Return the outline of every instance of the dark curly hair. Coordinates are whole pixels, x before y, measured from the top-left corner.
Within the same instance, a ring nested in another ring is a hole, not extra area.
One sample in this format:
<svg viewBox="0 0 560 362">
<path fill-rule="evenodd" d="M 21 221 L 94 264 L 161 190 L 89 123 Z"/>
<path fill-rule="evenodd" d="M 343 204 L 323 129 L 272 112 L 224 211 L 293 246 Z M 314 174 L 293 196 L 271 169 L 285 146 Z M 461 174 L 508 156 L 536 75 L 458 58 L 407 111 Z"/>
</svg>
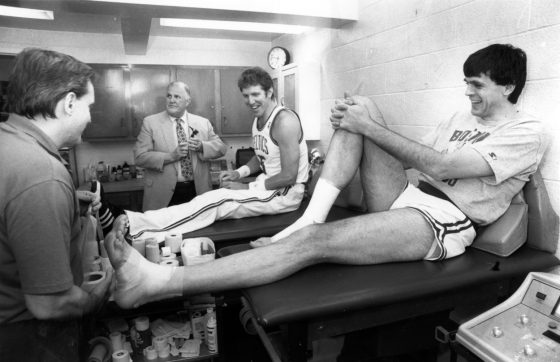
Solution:
<svg viewBox="0 0 560 362">
<path fill-rule="evenodd" d="M 469 56 L 463 66 L 463 72 L 466 77 L 476 77 L 485 74 L 497 84 L 502 86 L 511 85 L 515 86 L 514 91 L 509 95 L 508 100 L 515 105 L 526 82 L 527 68 L 527 57 L 524 51 L 509 44 L 494 44 L 479 50 Z"/>
<path fill-rule="evenodd" d="M 268 92 L 273 86 L 273 82 L 271 77 L 268 72 L 263 69 L 259 67 L 255 67 L 244 70 L 243 72 L 238 80 L 238 86 L 241 91 L 246 88 L 252 86 L 260 85 L 265 92 Z M 273 92 L 273 98 L 276 96 Z"/>
</svg>

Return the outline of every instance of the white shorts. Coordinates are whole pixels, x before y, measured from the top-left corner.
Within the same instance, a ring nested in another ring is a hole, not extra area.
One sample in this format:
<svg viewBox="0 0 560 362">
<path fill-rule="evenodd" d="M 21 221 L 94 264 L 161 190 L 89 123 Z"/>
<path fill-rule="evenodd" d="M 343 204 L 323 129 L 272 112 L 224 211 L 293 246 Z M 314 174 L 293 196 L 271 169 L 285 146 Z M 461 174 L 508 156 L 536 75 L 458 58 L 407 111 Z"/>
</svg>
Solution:
<svg viewBox="0 0 560 362">
<path fill-rule="evenodd" d="M 476 235 L 473 223 L 465 214 L 452 203 L 446 200 L 424 193 L 415 186 L 409 183 L 401 195 L 395 201 L 390 209 L 407 208 L 412 208 L 420 212 L 426 219 L 430 225 L 435 235 L 434 241 L 424 260 L 441 260 L 454 257 L 463 253 L 466 247 L 471 245 Z"/>
<path fill-rule="evenodd" d="M 263 215 L 269 215 L 289 212 L 297 209 L 303 198 L 305 186 L 301 183 L 292 186 L 276 190 L 232 190 L 223 188 L 209 191 L 196 197 L 189 202 L 160 209 L 147 211 L 143 213 L 139 212 L 126 211 L 129 221 L 129 233 L 134 238 L 155 237 L 159 241 L 163 241 L 166 233 L 174 233 L 181 234 L 191 232 L 208 226 L 218 220 L 242 218 Z"/>
</svg>

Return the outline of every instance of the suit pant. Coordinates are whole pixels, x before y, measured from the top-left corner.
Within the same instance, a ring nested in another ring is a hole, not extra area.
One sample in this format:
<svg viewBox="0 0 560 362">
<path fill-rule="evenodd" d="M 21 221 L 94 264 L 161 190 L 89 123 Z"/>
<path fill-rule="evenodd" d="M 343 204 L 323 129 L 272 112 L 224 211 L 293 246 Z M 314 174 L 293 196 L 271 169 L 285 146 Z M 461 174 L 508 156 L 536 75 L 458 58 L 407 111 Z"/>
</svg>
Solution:
<svg viewBox="0 0 560 362">
<path fill-rule="evenodd" d="M 196 190 L 195 186 L 194 181 L 186 181 L 184 182 L 177 182 L 174 192 L 168 206 L 178 205 L 184 203 L 191 201 L 196 195 Z"/>
</svg>

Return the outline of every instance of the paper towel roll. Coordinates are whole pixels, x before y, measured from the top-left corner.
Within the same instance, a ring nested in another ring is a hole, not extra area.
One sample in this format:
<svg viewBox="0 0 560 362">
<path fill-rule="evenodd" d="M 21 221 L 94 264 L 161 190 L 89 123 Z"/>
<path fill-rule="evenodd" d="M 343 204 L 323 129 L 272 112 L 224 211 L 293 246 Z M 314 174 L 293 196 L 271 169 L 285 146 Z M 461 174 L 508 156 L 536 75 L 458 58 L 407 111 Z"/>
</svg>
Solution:
<svg viewBox="0 0 560 362">
<path fill-rule="evenodd" d="M 105 278 L 105 272 L 99 271 L 95 271 L 97 272 L 93 272 L 85 273 L 84 275 L 83 282 L 81 286 L 81 288 L 88 292 L 89 292 L 98 284 L 102 282 Z"/>
<path fill-rule="evenodd" d="M 117 350 L 119 351 L 115 351 L 112 355 L 112 362 L 130 362 L 130 359 L 129 352 L 125 350 Z"/>
<path fill-rule="evenodd" d="M 170 247 L 172 253 L 176 253 L 180 252 L 181 245 L 182 241 L 182 235 L 179 234 L 169 233 L 165 235 L 165 246 Z"/>
<path fill-rule="evenodd" d="M 142 256 L 146 256 L 146 248 L 145 250 L 146 244 L 144 239 L 135 239 L 132 241 L 132 245 Z"/>
<path fill-rule="evenodd" d="M 179 261 L 175 259 L 165 259 L 167 260 L 163 260 L 158 264 L 162 265 L 173 266 L 179 266 Z"/>
</svg>

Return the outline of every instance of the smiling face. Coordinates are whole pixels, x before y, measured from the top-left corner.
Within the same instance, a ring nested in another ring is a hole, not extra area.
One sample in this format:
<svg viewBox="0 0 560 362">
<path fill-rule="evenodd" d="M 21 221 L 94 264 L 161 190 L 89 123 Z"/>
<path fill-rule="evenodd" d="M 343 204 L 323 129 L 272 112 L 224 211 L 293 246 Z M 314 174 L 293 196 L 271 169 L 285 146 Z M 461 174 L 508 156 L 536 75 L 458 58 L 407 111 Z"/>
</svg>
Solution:
<svg viewBox="0 0 560 362">
<path fill-rule="evenodd" d="M 167 91 L 166 102 L 166 108 L 168 113 L 171 117 L 178 118 L 182 117 L 186 110 L 189 104 L 191 99 L 184 86 L 178 84 L 172 84 L 168 87 Z"/>
<path fill-rule="evenodd" d="M 270 108 L 274 106 L 274 102 L 272 98 L 273 92 L 272 88 L 267 91 L 264 90 L 261 85 L 253 85 L 242 89 L 242 94 L 246 105 L 250 108 L 254 115 L 256 117 L 260 118 L 267 114 Z"/>
<path fill-rule="evenodd" d="M 502 110 L 511 105 L 507 98 L 513 89 L 513 86 L 502 86 L 495 83 L 491 78 L 484 74 L 481 74 L 476 77 L 466 77 L 465 82 L 467 86 L 465 95 L 468 96 L 471 102 L 471 113 L 475 116 L 485 119 L 489 119 L 499 114 Z"/>
</svg>

